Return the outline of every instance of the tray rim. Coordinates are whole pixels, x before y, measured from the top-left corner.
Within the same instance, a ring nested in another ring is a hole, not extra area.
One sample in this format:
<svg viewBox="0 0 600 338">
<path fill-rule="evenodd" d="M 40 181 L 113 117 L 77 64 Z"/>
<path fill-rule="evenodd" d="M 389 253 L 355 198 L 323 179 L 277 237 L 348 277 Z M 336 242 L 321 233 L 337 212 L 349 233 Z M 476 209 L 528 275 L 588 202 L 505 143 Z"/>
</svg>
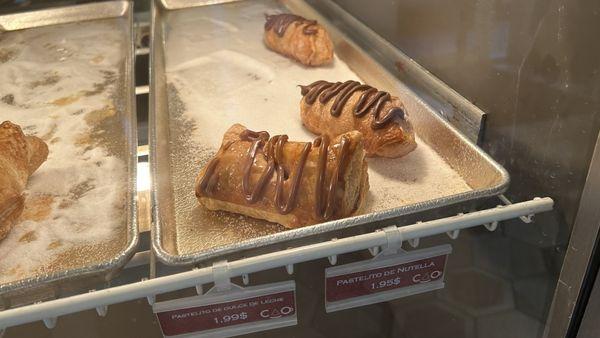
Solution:
<svg viewBox="0 0 600 338">
<path fill-rule="evenodd" d="M 107 261 L 85 266 L 18 280 L 11 282 L 0 284 L 0 296 L 26 288 L 35 288 L 54 283 L 99 274 L 104 275 L 123 267 L 133 255 L 139 243 L 139 237 L 137 217 L 137 120 L 135 102 L 135 79 L 134 75 L 135 45 L 132 7 L 133 9 L 133 1 L 109 1 L 99 3 L 68 6 L 57 8 L 5 15 L 0 16 L 0 25 L 7 17 L 12 20 L 17 19 L 21 16 L 28 18 L 32 15 L 46 15 L 52 18 L 62 16 L 63 10 L 67 10 L 70 14 L 79 13 L 83 15 L 83 20 L 76 20 L 73 16 L 60 20 L 50 21 L 44 24 L 35 24 L 14 30 L 42 27 L 52 25 L 113 18 L 126 18 L 129 31 L 129 50 L 126 54 L 125 66 L 126 86 L 129 92 L 126 96 L 126 103 L 130 108 L 128 123 L 132 126 L 125 131 L 130 134 L 127 138 L 131 141 L 128 150 L 127 163 L 129 176 L 127 182 L 127 214 L 126 245 L 116 256 Z M 104 17 L 98 13 L 88 13 L 92 9 L 108 9 L 108 13 Z"/>
<path fill-rule="evenodd" d="M 455 204 L 499 195 L 506 191 L 510 183 L 510 176 L 506 169 L 479 147 L 455 126 L 437 114 L 432 114 L 433 118 L 437 120 L 486 160 L 500 175 L 500 182 L 494 186 L 474 191 L 474 190 L 381 211 L 334 220 L 301 228 L 292 229 L 268 235 L 269 240 L 261 242 L 261 246 L 256 247 L 255 242 L 256 238 L 238 242 L 234 248 L 229 245 L 213 248 L 218 253 L 210 252 L 199 252 L 183 254 L 172 254 L 163 247 L 162 240 L 157 186 L 153 183 L 151 194 L 151 211 L 153 219 L 152 230 L 152 249 L 157 258 L 164 264 L 174 266 L 183 266 L 197 264 L 213 258 L 250 249 L 262 248 L 285 241 L 291 241 L 338 230 L 345 228 L 408 215 L 441 207 Z M 159 11 L 172 11 L 198 7 L 244 1 L 247 0 L 152 0 L 151 5 L 151 18 L 150 61 L 149 159 L 152 182 L 156 182 L 158 176 L 156 146 L 155 75 L 154 63 L 155 57 L 155 29 L 161 28 L 156 25 L 156 18 Z M 429 74 L 433 78 L 437 79 L 440 87 L 445 89 L 445 93 L 450 93 L 454 96 L 467 100 L 440 80 Z M 353 41 L 349 39 L 345 41 L 361 53 L 367 53 Z M 415 71 L 428 72 L 425 68 L 413 61 L 418 67 Z M 395 75 L 382 68 L 392 78 L 396 81 L 400 81 Z M 278 0 L 284 3 L 291 2 L 300 2 L 295 0 Z M 380 65 L 378 61 L 369 56 L 375 64 Z M 473 195 L 477 191 L 477 197 L 465 198 Z M 306 4 L 310 9 L 315 10 L 310 4 Z M 395 49 L 400 54 L 407 56 L 399 50 Z M 369 29 L 364 26 L 360 29 Z M 480 109 L 472 104 L 475 109 Z"/>
<path fill-rule="evenodd" d="M 17 13 L 0 15 L 0 31 L 13 31 L 38 27 L 102 19 L 122 17 L 126 16 L 131 10 L 132 2 L 123 0 L 113 0 L 104 2 L 83 4 L 67 6 L 62 6 L 53 8 L 29 11 Z"/>
<path fill-rule="evenodd" d="M 173 10 L 182 9 L 212 5 L 216 5 L 221 4 L 235 2 L 244 1 L 246 0 L 157 0 L 162 8 L 166 10 Z"/>
</svg>

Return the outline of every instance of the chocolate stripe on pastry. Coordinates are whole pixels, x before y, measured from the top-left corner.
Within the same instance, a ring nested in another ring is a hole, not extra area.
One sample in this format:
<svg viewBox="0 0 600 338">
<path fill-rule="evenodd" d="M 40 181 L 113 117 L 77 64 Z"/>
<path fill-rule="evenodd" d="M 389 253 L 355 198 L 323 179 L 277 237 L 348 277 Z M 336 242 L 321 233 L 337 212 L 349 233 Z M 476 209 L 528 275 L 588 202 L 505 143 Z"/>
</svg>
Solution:
<svg viewBox="0 0 600 338">
<path fill-rule="evenodd" d="M 308 20 L 300 16 L 291 14 L 279 14 L 277 15 L 266 15 L 266 21 L 264 27 L 265 31 L 272 30 L 280 37 L 283 37 L 284 34 L 289 25 L 295 22 L 306 23 L 302 30 L 305 35 L 313 35 L 317 33 L 317 20 Z"/>
</svg>

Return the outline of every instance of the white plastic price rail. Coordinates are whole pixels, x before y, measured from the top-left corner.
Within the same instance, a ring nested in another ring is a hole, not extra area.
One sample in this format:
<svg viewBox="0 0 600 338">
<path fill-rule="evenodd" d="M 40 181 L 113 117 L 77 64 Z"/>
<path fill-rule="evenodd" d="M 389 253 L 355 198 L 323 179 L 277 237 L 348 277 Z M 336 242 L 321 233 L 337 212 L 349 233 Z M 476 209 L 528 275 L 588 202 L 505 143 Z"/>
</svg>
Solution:
<svg viewBox="0 0 600 338">
<path fill-rule="evenodd" d="M 337 255 L 368 249 L 379 248 L 385 249 L 389 246 L 395 246 L 404 241 L 417 244 L 419 238 L 445 233 L 452 238 L 456 238 L 461 229 L 484 225 L 491 230 L 495 229 L 497 222 L 552 210 L 553 200 L 547 197 L 518 203 L 498 206 L 494 208 L 418 223 L 397 228 L 392 231 L 381 231 L 294 248 L 233 261 L 228 263 L 228 277 L 234 277 L 285 266 L 289 271 L 293 271 L 293 264 L 324 258 L 331 259 Z M 214 281 L 213 268 L 207 267 L 185 272 L 82 294 L 6 310 L 0 312 L 0 330 L 9 327 L 40 320 L 53 322 L 60 316 L 146 297 L 152 298 L 156 295 L 195 286 Z"/>
</svg>

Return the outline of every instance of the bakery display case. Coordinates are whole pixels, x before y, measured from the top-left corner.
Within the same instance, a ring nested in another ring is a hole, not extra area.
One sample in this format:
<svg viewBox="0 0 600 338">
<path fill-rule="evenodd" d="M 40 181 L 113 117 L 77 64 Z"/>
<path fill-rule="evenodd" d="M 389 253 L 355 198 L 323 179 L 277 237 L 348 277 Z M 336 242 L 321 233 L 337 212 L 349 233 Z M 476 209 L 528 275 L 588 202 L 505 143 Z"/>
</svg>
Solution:
<svg viewBox="0 0 600 338">
<path fill-rule="evenodd" d="M 8 2 L 0 9 L 0 71 L 7 80 L 0 88 L 0 118 L 21 125 L 25 139 L 35 137 L 48 144 L 48 159 L 23 184 L 23 215 L 0 218 L 10 232 L 0 244 L 0 330 L 5 337 L 37 336 L 194 337 L 262 336 L 327 337 L 565 337 L 593 333 L 593 287 L 598 268 L 595 246 L 599 223 L 594 204 L 597 179 L 598 138 L 596 53 L 577 32 L 581 29 L 600 31 L 592 3 L 585 12 L 571 4 L 480 2 L 383 2 L 371 7 L 360 1 L 240 0 L 156 0 L 129 2 L 116 1 Z M 0 133 L 0 169 L 9 170 L 17 164 L 3 151 Z M 50 216 L 35 218 L 39 196 L 46 197 Z"/>
</svg>

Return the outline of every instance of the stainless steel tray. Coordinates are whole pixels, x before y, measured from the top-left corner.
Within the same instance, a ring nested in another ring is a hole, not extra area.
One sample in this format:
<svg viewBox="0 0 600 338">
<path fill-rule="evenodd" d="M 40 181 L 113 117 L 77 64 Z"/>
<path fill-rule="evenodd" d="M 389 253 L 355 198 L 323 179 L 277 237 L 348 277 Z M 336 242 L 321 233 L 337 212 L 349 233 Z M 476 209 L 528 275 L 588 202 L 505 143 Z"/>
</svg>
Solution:
<svg viewBox="0 0 600 338">
<path fill-rule="evenodd" d="M 0 74 L 9 74 L 0 85 L 0 120 L 11 120 L 21 125 L 26 133 L 35 134 L 45 139 L 51 149 L 49 159 L 31 178 L 26 191 L 27 200 L 23 220 L 0 245 L 6 271 L 0 270 L 0 308 L 22 304 L 73 292 L 82 287 L 98 286 L 112 278 L 133 254 L 138 242 L 136 214 L 136 154 L 137 140 L 134 92 L 133 3 L 125 1 L 110 1 L 94 4 L 88 4 L 0 16 Z M 28 210 L 47 210 L 33 222 L 25 214 Z M 111 215 L 102 215 L 103 207 L 110 204 Z M 81 167 L 66 165 L 71 161 L 81 161 Z M 89 203 L 103 195 L 105 203 Z M 74 184 L 62 186 L 56 182 L 64 181 Z M 98 174 L 104 169 L 109 175 Z M 106 200 L 107 194 L 115 197 Z M 104 228 L 109 223 L 110 231 Z"/>
<path fill-rule="evenodd" d="M 310 6 L 301 1 L 210 1 L 165 0 L 154 3 L 152 14 L 153 26 L 151 46 L 150 125 L 150 159 L 153 182 L 153 248 L 161 262 L 172 265 L 199 263 L 216 257 L 262 247 L 266 251 L 273 250 L 272 244 L 289 243 L 303 238 L 303 243 L 319 240 L 322 234 L 399 216 L 499 194 L 507 188 L 510 178 L 504 169 L 436 113 L 432 107 L 391 74 Z M 198 171 L 215 152 L 221 141 L 221 135 L 232 123 L 240 122 L 252 129 L 267 130 L 273 134 L 286 133 L 294 140 L 305 140 L 314 137 L 302 128 L 298 111 L 300 96 L 296 85 L 309 83 L 318 79 L 344 80 L 356 78 L 397 95 L 404 101 L 419 138 L 417 151 L 401 159 L 369 159 L 370 194 L 366 212 L 362 215 L 288 231 L 279 225 L 223 212 L 210 212 L 198 206 L 194 194 L 193 182 Z M 326 26 L 334 42 L 337 57 L 332 67 L 306 69 L 268 50 L 262 43 L 264 12 L 289 11 L 317 20 Z"/>
</svg>

